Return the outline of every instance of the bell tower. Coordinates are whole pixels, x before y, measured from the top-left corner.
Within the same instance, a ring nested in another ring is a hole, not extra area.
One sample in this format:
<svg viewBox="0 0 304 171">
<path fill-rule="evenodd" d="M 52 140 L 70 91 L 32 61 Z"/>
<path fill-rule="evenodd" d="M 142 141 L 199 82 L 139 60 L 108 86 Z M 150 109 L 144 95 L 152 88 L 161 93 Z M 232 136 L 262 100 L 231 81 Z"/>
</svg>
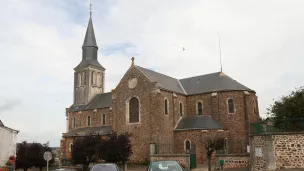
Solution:
<svg viewBox="0 0 304 171">
<path fill-rule="evenodd" d="M 74 105 L 83 105 L 87 104 L 94 98 L 96 94 L 104 93 L 104 84 L 105 68 L 99 63 L 97 59 L 98 53 L 98 47 L 96 41 L 93 25 L 92 18 L 92 13 L 90 9 L 90 17 L 85 36 L 84 41 L 82 48 L 82 60 L 74 69 Z"/>
</svg>

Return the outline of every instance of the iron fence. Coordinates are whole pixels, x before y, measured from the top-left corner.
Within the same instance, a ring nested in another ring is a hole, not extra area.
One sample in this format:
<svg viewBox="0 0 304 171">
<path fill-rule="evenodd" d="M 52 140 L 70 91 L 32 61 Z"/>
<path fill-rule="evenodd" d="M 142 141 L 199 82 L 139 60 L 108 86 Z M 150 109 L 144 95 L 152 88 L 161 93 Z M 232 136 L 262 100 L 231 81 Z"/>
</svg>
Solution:
<svg viewBox="0 0 304 171">
<path fill-rule="evenodd" d="M 253 123 L 250 126 L 250 133 L 251 135 L 268 134 L 280 133 L 287 132 L 300 132 L 304 131 L 304 118 L 290 118 L 288 119 L 279 119 L 264 121 Z"/>
</svg>

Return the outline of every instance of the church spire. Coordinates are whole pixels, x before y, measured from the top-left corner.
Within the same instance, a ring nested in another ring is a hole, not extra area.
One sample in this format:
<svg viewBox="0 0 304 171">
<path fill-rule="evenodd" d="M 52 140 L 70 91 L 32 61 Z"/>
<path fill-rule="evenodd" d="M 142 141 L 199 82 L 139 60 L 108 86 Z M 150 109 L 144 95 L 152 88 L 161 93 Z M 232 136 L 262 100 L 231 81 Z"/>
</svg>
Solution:
<svg viewBox="0 0 304 171">
<path fill-rule="evenodd" d="M 83 45 L 83 48 L 88 47 L 94 47 L 98 49 L 98 47 L 96 41 L 94 30 L 93 25 L 92 19 L 90 16 L 89 22 L 88 24 L 86 33 Z"/>
<path fill-rule="evenodd" d="M 101 70 L 105 70 L 99 63 L 97 59 L 98 53 L 98 47 L 96 41 L 92 19 L 92 3 L 90 0 L 90 16 L 86 32 L 84 40 L 82 47 L 82 60 L 79 65 L 75 68 L 76 70 L 82 68 L 89 66 L 89 65 L 97 67 L 103 69 Z"/>
<path fill-rule="evenodd" d="M 96 47 L 98 50 L 98 47 L 96 41 L 93 25 L 92 18 L 92 0 L 90 0 L 90 17 L 89 22 L 88 24 L 86 33 L 83 45 L 83 47 Z"/>
</svg>

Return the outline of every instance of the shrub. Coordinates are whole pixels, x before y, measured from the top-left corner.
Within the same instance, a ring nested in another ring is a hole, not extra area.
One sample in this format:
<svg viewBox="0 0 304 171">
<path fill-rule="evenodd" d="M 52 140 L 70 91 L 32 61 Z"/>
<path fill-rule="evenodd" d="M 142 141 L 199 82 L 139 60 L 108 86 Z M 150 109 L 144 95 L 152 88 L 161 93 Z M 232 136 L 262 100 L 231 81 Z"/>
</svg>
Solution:
<svg viewBox="0 0 304 171">
<path fill-rule="evenodd" d="M 5 165 L 8 166 L 12 166 L 12 163 L 9 161 L 7 161 Z"/>
</svg>

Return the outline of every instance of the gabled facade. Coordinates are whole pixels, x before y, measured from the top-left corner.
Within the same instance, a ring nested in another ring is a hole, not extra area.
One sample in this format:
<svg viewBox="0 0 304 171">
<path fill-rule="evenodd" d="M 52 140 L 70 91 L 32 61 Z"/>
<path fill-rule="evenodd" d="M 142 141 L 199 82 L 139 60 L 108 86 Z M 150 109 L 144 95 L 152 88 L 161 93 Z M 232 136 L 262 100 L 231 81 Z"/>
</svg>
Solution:
<svg viewBox="0 0 304 171">
<path fill-rule="evenodd" d="M 101 66 L 97 60 L 97 46 L 93 28 L 92 19 L 90 18 L 83 47 L 83 57 L 81 63 L 75 68 L 74 95 L 74 103 L 66 111 L 67 129 L 61 141 L 61 149 L 62 157 L 66 159 L 70 158 L 73 141 L 75 137 L 85 136 L 89 133 L 95 133 L 102 136 L 106 136 L 114 131 L 121 133 L 127 132 L 132 133 L 133 154 L 130 159 L 131 161 L 138 162 L 149 160 L 149 143 L 184 143 L 186 142 L 196 144 L 197 158 L 200 163 L 205 162 L 202 138 L 206 131 L 212 132 L 225 130 L 225 135 L 227 139 L 227 149 L 229 153 L 245 153 L 246 149 L 249 144 L 249 123 L 259 120 L 258 105 L 258 100 L 255 91 L 237 82 L 222 72 L 218 72 L 204 75 L 181 79 L 177 79 L 136 65 L 133 57 L 130 67 L 118 84 L 111 92 L 104 93 L 104 77 L 105 69 Z M 100 75 L 95 77 L 93 73 L 97 73 Z M 85 80 L 82 85 L 81 80 Z"/>
<path fill-rule="evenodd" d="M 16 156 L 16 152 L 17 134 L 20 132 L 17 130 L 15 130 L 4 125 L 0 120 L 0 158 L 0 166 L 5 166 L 5 164 L 8 160 L 10 156 Z"/>
</svg>

